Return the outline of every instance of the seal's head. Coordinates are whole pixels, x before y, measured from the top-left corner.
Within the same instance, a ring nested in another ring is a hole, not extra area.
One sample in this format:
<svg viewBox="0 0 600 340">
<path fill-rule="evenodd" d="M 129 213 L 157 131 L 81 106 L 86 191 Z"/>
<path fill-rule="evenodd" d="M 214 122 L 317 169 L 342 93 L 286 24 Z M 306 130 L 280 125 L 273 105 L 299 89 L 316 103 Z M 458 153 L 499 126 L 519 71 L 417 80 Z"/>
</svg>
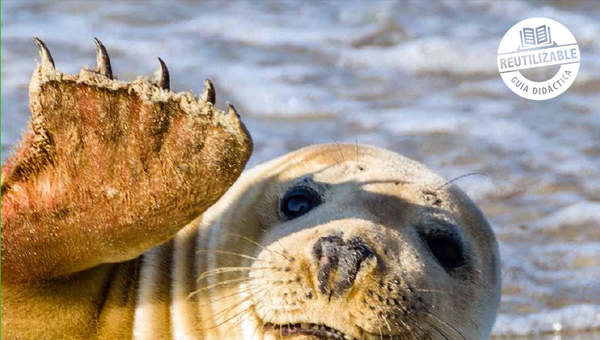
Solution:
<svg viewBox="0 0 600 340">
<path fill-rule="evenodd" d="M 488 336 L 496 316 L 500 294 L 499 255 L 496 241 L 491 229 L 481 212 L 463 192 L 420 164 L 392 152 L 368 146 L 331 144 L 308 147 L 257 167 L 247 172 L 205 216 L 205 222 L 211 224 L 208 263 L 209 270 L 201 279 L 208 281 L 204 292 L 209 300 L 214 325 L 230 331 L 237 328 L 246 339 L 390 339 L 482 339 Z"/>
</svg>

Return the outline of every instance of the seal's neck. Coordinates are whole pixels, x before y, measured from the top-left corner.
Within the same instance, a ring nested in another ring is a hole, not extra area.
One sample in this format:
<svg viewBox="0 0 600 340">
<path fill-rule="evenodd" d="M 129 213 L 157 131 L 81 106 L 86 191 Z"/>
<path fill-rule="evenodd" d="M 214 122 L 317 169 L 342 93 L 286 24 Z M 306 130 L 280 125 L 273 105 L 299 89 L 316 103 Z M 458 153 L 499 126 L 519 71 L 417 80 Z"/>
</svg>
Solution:
<svg viewBox="0 0 600 340">
<path fill-rule="evenodd" d="M 178 233 L 172 240 L 154 248 L 142 255 L 137 294 L 137 298 L 133 326 L 133 339 L 140 340 L 161 338 L 170 339 L 243 339 L 242 324 L 246 318 L 240 310 L 243 306 L 242 295 L 236 294 L 240 289 L 241 285 L 231 279 L 229 284 L 210 274 L 212 258 L 209 227 L 200 227 L 201 221 L 197 219 Z M 197 280 L 204 272 L 205 279 Z"/>
</svg>

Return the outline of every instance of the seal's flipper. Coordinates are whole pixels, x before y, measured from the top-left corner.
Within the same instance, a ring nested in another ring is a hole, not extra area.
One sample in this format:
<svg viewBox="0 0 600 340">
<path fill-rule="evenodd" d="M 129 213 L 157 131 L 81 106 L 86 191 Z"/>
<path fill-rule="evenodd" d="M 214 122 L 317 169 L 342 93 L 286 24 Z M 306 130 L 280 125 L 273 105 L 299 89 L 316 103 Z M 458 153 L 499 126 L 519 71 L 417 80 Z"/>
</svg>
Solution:
<svg viewBox="0 0 600 340">
<path fill-rule="evenodd" d="M 115 262 L 133 258 L 154 245 L 161 243 L 215 202 L 239 176 L 252 150 L 252 141 L 238 115 L 224 112 L 214 106 L 214 88 L 209 80 L 200 99 L 187 92 L 176 93 L 169 90 L 169 78 L 166 64 L 159 58 L 161 72 L 157 84 L 141 79 L 130 82 L 114 80 L 107 52 L 101 42 L 95 38 L 97 50 L 97 69 L 83 69 L 76 75 L 63 74 L 56 70 L 48 48 L 41 40 L 34 38 L 40 50 L 41 61 L 34 72 L 29 86 L 31 118 L 29 129 L 18 149 L 2 168 L 2 266 L 6 279 L 24 280 L 54 277 L 85 269 L 103 262 Z"/>
</svg>

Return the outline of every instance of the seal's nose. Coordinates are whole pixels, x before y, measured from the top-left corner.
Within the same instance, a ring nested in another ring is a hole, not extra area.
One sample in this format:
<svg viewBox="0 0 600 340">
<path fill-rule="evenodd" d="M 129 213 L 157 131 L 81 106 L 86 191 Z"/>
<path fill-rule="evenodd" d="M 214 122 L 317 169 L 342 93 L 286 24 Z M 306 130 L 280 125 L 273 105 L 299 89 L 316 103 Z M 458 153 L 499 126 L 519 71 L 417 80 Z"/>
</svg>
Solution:
<svg viewBox="0 0 600 340">
<path fill-rule="evenodd" d="M 360 237 L 355 237 L 345 242 L 340 236 L 333 235 L 319 238 L 315 243 L 312 250 L 313 255 L 318 262 L 318 270 L 317 277 L 319 284 L 319 289 L 322 294 L 326 294 L 332 274 L 337 271 L 337 275 L 333 287 L 330 291 L 330 295 L 341 295 L 341 293 L 352 286 L 360 269 L 361 264 L 367 259 L 375 255 L 373 252 Z"/>
</svg>

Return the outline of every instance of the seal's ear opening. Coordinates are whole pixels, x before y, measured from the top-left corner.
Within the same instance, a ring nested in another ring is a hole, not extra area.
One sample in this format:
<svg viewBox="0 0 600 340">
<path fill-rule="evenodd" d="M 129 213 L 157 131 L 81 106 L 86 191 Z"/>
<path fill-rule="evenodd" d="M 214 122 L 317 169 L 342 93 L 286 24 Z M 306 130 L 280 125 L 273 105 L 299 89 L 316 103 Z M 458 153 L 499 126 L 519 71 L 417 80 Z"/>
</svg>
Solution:
<svg viewBox="0 0 600 340">
<path fill-rule="evenodd" d="M 55 69 L 54 61 L 45 43 L 34 37 L 40 53 L 40 60 L 29 85 L 31 118 L 29 127 L 20 146 L 2 167 L 2 211 L 3 269 L 26 265 L 17 260 L 15 249 L 36 244 L 17 231 L 25 225 L 33 227 L 32 237 L 45 237 L 42 253 L 54 251 L 70 255 L 68 259 L 59 259 L 53 254 L 39 254 L 39 258 L 55 259 L 57 263 L 69 263 L 79 270 L 108 259 L 113 262 L 130 259 L 134 255 L 122 250 L 133 244 L 136 253 L 165 240 L 215 202 L 239 176 L 251 153 L 252 140 L 232 105 L 226 113 L 214 106 L 214 89 L 211 82 L 200 99 L 187 92 L 175 93 L 170 90 L 168 71 L 165 63 L 160 59 L 160 76 L 157 83 L 142 79 L 129 82 L 115 80 L 106 47 L 96 38 L 97 66 L 93 69 L 81 69 L 77 75 L 63 74 Z M 88 255 L 60 248 L 68 244 L 89 248 Z M 84 235 L 83 230 L 103 230 L 96 235 L 103 240 L 92 240 L 92 234 Z M 33 268 L 52 268 L 52 264 L 28 265 Z M 65 236 L 50 232 L 49 228 L 64 231 Z M 63 274 L 72 269 L 53 268 Z M 89 257 L 89 252 L 95 253 L 93 261 Z M 121 253 L 114 249 L 120 243 Z"/>
</svg>

